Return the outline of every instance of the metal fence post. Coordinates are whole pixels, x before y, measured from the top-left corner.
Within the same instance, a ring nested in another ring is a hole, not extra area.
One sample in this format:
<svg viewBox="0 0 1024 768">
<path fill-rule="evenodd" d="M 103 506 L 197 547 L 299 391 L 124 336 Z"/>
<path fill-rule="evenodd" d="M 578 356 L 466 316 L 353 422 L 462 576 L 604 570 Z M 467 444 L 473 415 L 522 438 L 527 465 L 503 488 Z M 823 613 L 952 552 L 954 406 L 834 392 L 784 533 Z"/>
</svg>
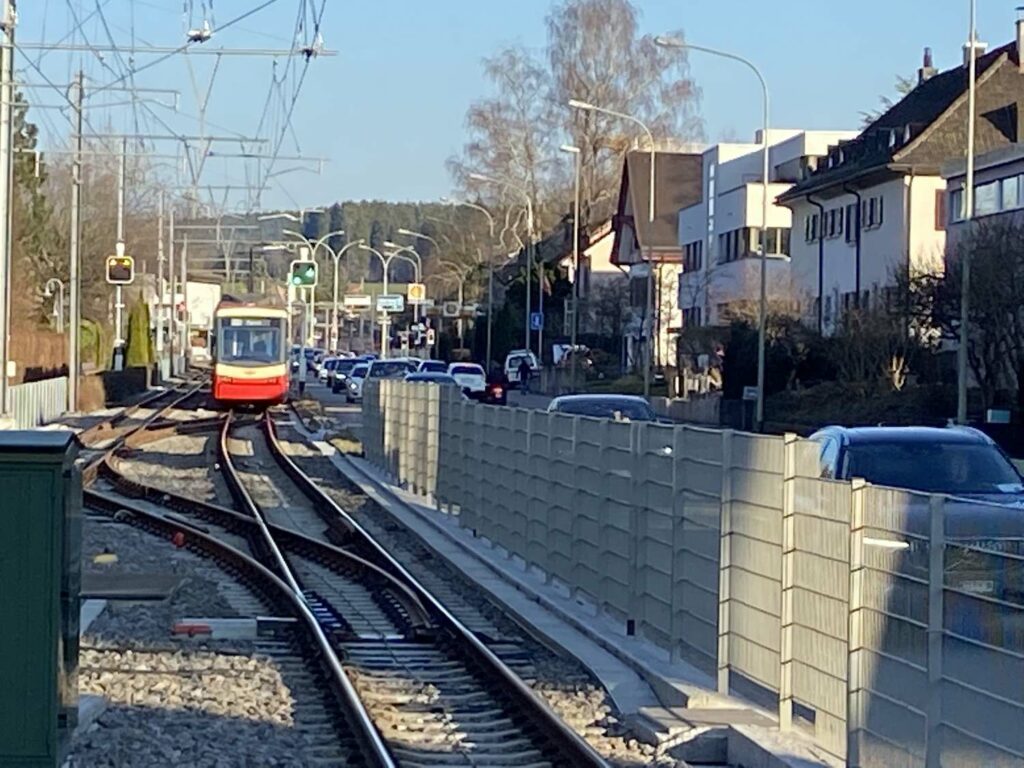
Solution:
<svg viewBox="0 0 1024 768">
<path fill-rule="evenodd" d="M 672 494 L 673 504 L 671 528 L 672 544 L 672 555 L 670 573 L 670 621 L 669 630 L 671 647 L 670 652 L 670 662 L 677 662 L 681 655 L 680 649 L 681 635 L 678 616 L 681 606 L 677 603 L 679 574 L 677 567 L 681 545 L 681 534 L 685 536 L 685 523 L 686 507 L 685 490 L 687 486 L 687 458 L 685 453 L 687 426 L 675 426 L 673 430 L 672 451 L 673 475 L 673 490 Z"/>
<path fill-rule="evenodd" d="M 730 613 L 731 519 L 732 493 L 732 450 L 733 430 L 729 429 L 722 432 L 722 482 L 720 502 L 720 543 L 719 588 L 718 645 L 717 674 L 717 687 L 720 694 L 728 694 L 730 689 L 730 660 L 729 647 Z"/>
<path fill-rule="evenodd" d="M 642 598 L 642 589 L 640 581 L 644 581 L 642 575 L 646 566 L 646 552 L 641 540 L 645 536 L 648 510 L 647 487 L 647 464 L 645 460 L 646 425 L 634 422 L 630 427 L 632 462 L 632 496 L 633 502 L 630 506 L 630 583 L 629 614 L 626 625 L 632 619 L 632 627 L 643 629 L 646 619 L 646 602 Z M 642 556 L 645 562 L 641 565 Z"/>
<path fill-rule="evenodd" d="M 860 739 L 864 724 L 862 698 L 863 685 L 860 655 L 863 644 L 864 542 L 864 517 L 866 496 L 868 492 L 867 484 L 861 479 L 853 479 L 851 483 L 851 502 L 849 532 L 849 581 L 847 675 L 847 721 L 846 725 L 847 739 L 846 758 L 848 768 L 861 768 Z"/>
<path fill-rule="evenodd" d="M 945 521 L 944 515 L 945 497 L 938 495 L 930 495 L 928 610 L 927 649 L 928 690 L 926 730 L 926 751 L 925 762 L 926 768 L 941 768 L 942 688 L 943 666 Z"/>
<path fill-rule="evenodd" d="M 781 563 L 780 641 L 779 725 L 781 730 L 789 730 L 792 726 L 793 698 L 794 569 L 796 557 L 795 506 L 796 452 L 798 436 L 787 432 L 784 436 L 783 457 Z"/>
</svg>

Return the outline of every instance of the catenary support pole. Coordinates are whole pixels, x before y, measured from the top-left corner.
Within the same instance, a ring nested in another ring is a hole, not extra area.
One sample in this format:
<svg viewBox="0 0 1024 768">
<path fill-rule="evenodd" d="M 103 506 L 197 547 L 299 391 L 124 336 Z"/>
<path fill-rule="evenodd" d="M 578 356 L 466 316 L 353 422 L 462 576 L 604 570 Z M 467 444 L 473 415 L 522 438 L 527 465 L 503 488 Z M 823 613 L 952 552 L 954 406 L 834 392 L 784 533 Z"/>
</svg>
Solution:
<svg viewBox="0 0 1024 768">
<path fill-rule="evenodd" d="M 79 70 L 73 87 L 74 125 L 73 145 L 75 150 L 72 162 L 72 185 L 70 215 L 69 250 L 69 310 L 70 318 L 68 359 L 69 363 L 68 410 L 74 412 L 78 410 L 79 402 L 79 386 L 81 367 L 80 355 L 81 319 L 80 297 L 81 293 L 80 276 L 80 227 L 82 174 L 84 74 Z"/>
</svg>

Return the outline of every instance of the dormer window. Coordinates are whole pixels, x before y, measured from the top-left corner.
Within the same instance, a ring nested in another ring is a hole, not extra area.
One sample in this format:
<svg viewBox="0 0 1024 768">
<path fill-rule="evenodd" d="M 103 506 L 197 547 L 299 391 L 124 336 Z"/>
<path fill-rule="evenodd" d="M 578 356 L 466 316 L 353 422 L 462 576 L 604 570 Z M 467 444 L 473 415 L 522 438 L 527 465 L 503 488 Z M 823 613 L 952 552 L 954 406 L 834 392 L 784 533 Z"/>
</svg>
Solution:
<svg viewBox="0 0 1024 768">
<path fill-rule="evenodd" d="M 909 142 L 911 138 L 911 127 L 908 123 L 904 129 L 903 143 L 905 144 Z"/>
<path fill-rule="evenodd" d="M 888 147 L 891 149 L 895 147 L 897 142 L 895 130 L 890 129 L 888 139 Z"/>
</svg>

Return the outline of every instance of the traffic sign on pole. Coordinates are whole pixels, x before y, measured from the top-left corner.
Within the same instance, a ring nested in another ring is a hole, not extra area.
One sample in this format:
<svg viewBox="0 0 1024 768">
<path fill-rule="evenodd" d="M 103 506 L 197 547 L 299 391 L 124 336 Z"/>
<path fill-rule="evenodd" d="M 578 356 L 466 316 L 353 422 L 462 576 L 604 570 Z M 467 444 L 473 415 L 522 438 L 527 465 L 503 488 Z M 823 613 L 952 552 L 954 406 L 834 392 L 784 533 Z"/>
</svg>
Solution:
<svg viewBox="0 0 1024 768">
<path fill-rule="evenodd" d="M 531 330 L 538 331 L 543 329 L 544 321 L 544 315 L 540 312 L 531 312 L 530 317 L 530 326 Z"/>
<path fill-rule="evenodd" d="M 420 283 L 409 283 L 407 290 L 407 299 L 410 304 L 421 304 L 425 301 L 426 295 L 426 289 L 424 284 Z"/>
</svg>

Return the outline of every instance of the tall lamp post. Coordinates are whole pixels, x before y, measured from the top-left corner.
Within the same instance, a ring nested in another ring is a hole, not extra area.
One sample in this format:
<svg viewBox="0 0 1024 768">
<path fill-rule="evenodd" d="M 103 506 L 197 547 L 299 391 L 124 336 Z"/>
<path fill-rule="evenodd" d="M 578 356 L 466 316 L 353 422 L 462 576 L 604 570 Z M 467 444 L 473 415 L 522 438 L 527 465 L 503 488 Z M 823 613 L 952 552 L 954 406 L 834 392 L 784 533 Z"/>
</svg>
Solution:
<svg viewBox="0 0 1024 768">
<path fill-rule="evenodd" d="M 422 283 L 422 259 L 420 255 L 413 247 L 398 244 L 391 241 L 385 241 L 384 246 L 390 249 L 397 254 L 402 254 L 406 253 L 411 254 L 413 269 L 414 267 L 414 278 L 416 283 Z M 419 319 L 419 303 L 413 304 L 413 319 L 414 323 L 418 323 Z"/>
<path fill-rule="evenodd" d="M 340 340 L 339 315 L 339 282 L 340 260 L 346 251 L 353 247 L 363 244 L 365 241 L 361 239 L 344 246 L 336 252 L 328 247 L 334 261 L 333 280 L 332 309 L 332 324 L 335 352 L 337 352 L 337 347 Z"/>
<path fill-rule="evenodd" d="M 64 303 L 65 285 L 63 281 L 57 278 L 50 278 L 45 285 L 44 292 L 45 297 L 54 297 L 54 286 L 57 291 L 53 313 L 56 321 L 57 331 L 60 335 L 64 333 Z"/>
<path fill-rule="evenodd" d="M 481 213 L 487 218 L 489 229 L 489 245 L 490 251 L 488 261 L 488 300 L 486 346 L 486 363 L 489 371 L 492 361 L 493 300 L 494 261 L 495 224 L 492 214 L 483 206 L 466 201 L 458 200 L 452 200 L 442 197 L 441 201 L 455 205 L 470 208 Z"/>
<path fill-rule="evenodd" d="M 971 222 L 974 212 L 974 153 L 976 118 L 976 65 L 977 55 L 976 0 L 970 0 L 969 36 L 968 113 L 966 171 L 964 195 L 964 222 Z M 959 339 L 957 354 L 957 423 L 967 424 L 967 385 L 970 297 L 970 247 L 962 249 L 961 304 Z"/>
<path fill-rule="evenodd" d="M 527 212 L 527 231 L 528 237 L 527 250 L 525 326 L 524 337 L 524 346 L 526 350 L 530 351 L 530 316 L 532 308 L 531 299 L 531 290 L 532 272 L 535 255 L 535 224 L 532 200 L 527 189 L 507 181 L 498 179 L 478 173 L 473 173 L 468 176 L 469 180 L 500 186 L 518 192 L 525 200 Z M 543 348 L 538 348 L 538 361 L 542 363 L 543 359 Z M 542 281 L 538 288 L 542 294 L 543 288 Z M 543 336 L 539 336 L 539 341 Z"/>
<path fill-rule="evenodd" d="M 458 295 L 459 311 L 459 316 L 457 320 L 460 347 L 465 347 L 464 340 L 464 322 L 462 316 L 462 311 L 465 304 L 465 282 L 469 274 L 470 270 L 461 265 L 451 261 L 439 260 L 438 264 L 447 268 L 450 274 L 457 280 L 459 287 Z"/>
<path fill-rule="evenodd" d="M 289 229 L 283 229 L 282 234 L 288 235 L 305 244 L 310 249 L 310 258 L 315 262 L 318 249 L 323 248 L 330 254 L 334 263 L 335 300 L 334 305 L 334 327 L 336 330 L 337 318 L 337 280 L 340 255 L 326 241 L 333 237 L 345 235 L 345 231 L 341 229 L 335 230 L 327 233 L 315 241 L 312 241 L 303 234 Z M 315 299 L 315 287 L 310 290 L 309 312 L 312 319 L 312 329 L 315 335 L 316 316 L 315 311 L 316 304 Z M 288 216 L 282 213 L 282 217 Z"/>
<path fill-rule="evenodd" d="M 356 244 L 359 249 L 365 250 L 375 255 L 380 259 L 383 270 L 383 294 L 387 295 L 389 287 L 389 281 L 388 274 L 391 261 L 395 258 L 405 258 L 411 260 L 397 252 L 392 252 L 386 256 L 376 249 L 361 241 Z M 381 358 L 386 360 L 388 348 L 390 320 L 386 311 L 381 312 Z"/>
<path fill-rule="evenodd" d="M 755 418 L 756 425 L 759 432 L 764 426 L 766 328 L 767 314 L 767 250 L 770 170 L 769 151 L 769 91 L 763 74 L 752 62 L 741 56 L 717 49 L 688 43 L 673 37 L 660 36 L 655 38 L 655 42 L 658 46 L 683 50 L 695 50 L 738 62 L 749 68 L 756 76 L 761 86 L 763 99 L 762 158 L 762 219 L 761 234 L 760 281 L 758 338 L 757 396 Z"/>
<path fill-rule="evenodd" d="M 650 143 L 649 204 L 648 208 L 649 236 L 648 255 L 647 306 L 646 310 L 648 327 L 647 332 L 646 359 L 644 363 L 644 396 L 650 396 L 651 372 L 654 356 L 654 316 L 655 312 L 654 297 L 654 278 L 653 226 L 655 219 L 655 202 L 656 150 L 653 134 L 646 124 L 634 116 L 575 99 L 568 102 L 570 107 L 584 111 L 591 111 L 628 121 L 640 127 L 646 134 Z"/>
<path fill-rule="evenodd" d="M 581 277 L 579 248 L 580 228 L 581 152 L 579 147 L 570 145 L 563 145 L 560 150 L 573 155 L 575 168 L 574 201 L 573 254 L 574 279 L 573 285 L 571 338 L 571 377 L 573 392 L 576 388 L 577 362 L 578 355 L 577 350 L 578 318 L 580 293 L 579 286 Z"/>
</svg>

